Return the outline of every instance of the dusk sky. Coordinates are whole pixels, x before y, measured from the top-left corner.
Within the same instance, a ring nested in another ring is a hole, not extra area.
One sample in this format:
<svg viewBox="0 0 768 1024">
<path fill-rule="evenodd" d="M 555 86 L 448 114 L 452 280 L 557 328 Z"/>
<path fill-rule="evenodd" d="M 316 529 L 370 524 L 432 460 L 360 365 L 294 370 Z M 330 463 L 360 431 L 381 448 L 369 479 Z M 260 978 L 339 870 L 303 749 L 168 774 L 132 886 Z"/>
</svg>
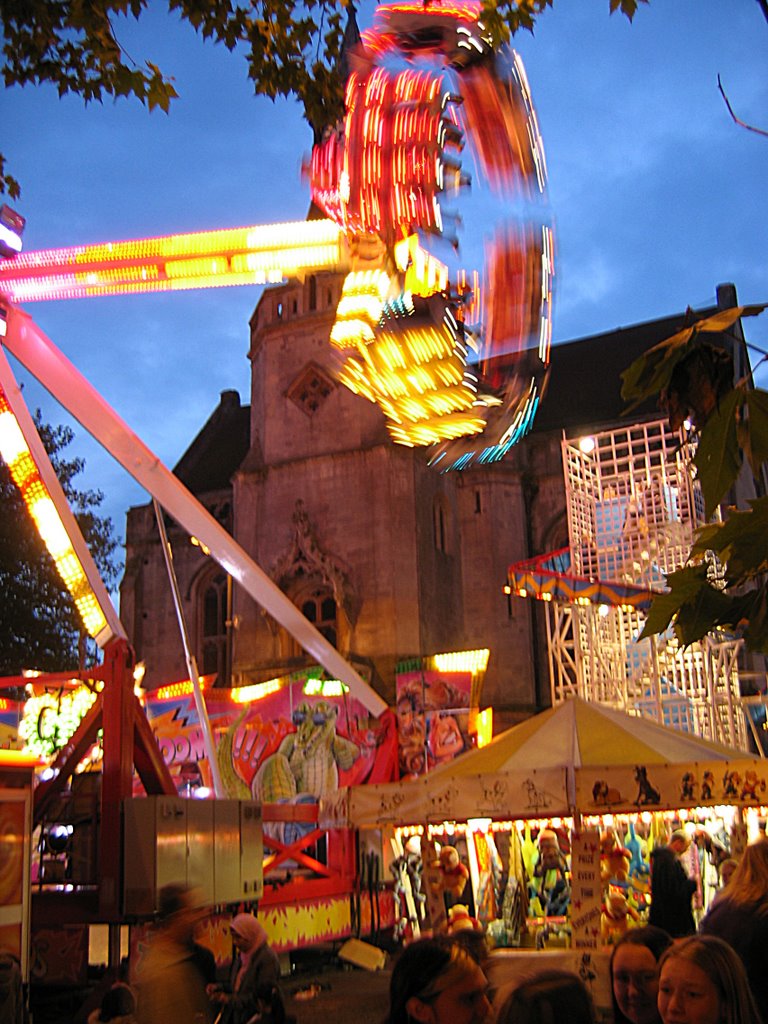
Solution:
<svg viewBox="0 0 768 1024">
<path fill-rule="evenodd" d="M 718 73 L 738 118 L 768 132 L 768 24 L 755 0 L 654 0 L 640 8 L 633 23 L 610 13 L 608 0 L 556 0 L 554 9 L 541 16 L 534 36 L 522 32 L 513 43 L 524 60 L 546 150 L 556 241 L 554 336 L 555 343 L 713 303 L 717 283 L 735 282 L 741 303 L 768 302 L 768 137 L 735 125 L 717 88 Z M 0 101 L 1 148 L 24 192 L 12 205 L 27 219 L 25 250 L 304 218 L 310 197 L 299 168 L 312 143 L 297 102 L 254 98 L 243 58 L 204 42 L 157 4 L 141 24 L 118 24 L 118 38 L 135 61 L 151 60 L 172 76 L 180 96 L 168 116 L 128 101 L 85 107 L 77 97 L 59 99 L 53 87 L 5 90 Z M 25 308 L 150 448 L 172 468 L 217 404 L 221 390 L 233 388 L 248 402 L 248 320 L 261 290 L 245 287 L 185 293 L 28 304 Z M 149 497 L 77 424 L 72 453 L 85 456 L 88 468 L 79 486 L 101 489 L 120 538 L 124 536 L 126 510 Z M 72 421 L 16 362 L 31 410 L 39 406 L 49 422 Z M 768 350 L 768 313 L 744 322 L 748 342 Z M 370 8 L 361 7 L 360 27 L 370 24 Z M 760 369 L 757 382 L 768 385 L 768 373 Z"/>
</svg>

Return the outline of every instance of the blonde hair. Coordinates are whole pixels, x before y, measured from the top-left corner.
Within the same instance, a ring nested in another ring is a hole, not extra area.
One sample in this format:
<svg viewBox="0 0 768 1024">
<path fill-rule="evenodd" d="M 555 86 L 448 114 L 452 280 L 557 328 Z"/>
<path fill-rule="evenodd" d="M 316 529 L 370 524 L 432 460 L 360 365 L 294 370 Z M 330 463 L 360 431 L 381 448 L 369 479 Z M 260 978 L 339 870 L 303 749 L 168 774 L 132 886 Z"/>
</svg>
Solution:
<svg viewBox="0 0 768 1024">
<path fill-rule="evenodd" d="M 723 898 L 727 898 L 738 904 L 747 904 L 756 907 L 759 913 L 768 914 L 768 839 L 761 839 L 746 847 L 728 883 L 723 890 Z"/>
<path fill-rule="evenodd" d="M 734 950 L 724 941 L 712 935 L 706 934 L 692 936 L 678 940 L 669 948 L 660 961 L 660 977 L 666 963 L 673 959 L 681 959 L 692 963 L 706 973 L 717 989 L 720 1014 L 720 1024 L 761 1024 L 762 1020 L 753 997 L 742 961 Z"/>
</svg>

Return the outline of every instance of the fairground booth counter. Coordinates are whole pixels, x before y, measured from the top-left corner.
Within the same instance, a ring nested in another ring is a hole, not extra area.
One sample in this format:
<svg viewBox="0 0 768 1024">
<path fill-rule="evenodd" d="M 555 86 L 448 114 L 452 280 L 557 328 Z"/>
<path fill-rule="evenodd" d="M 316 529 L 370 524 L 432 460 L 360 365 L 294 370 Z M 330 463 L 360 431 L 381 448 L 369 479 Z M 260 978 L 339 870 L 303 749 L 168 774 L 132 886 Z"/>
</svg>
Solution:
<svg viewBox="0 0 768 1024">
<path fill-rule="evenodd" d="M 232 952 L 227 925 L 235 909 L 257 909 L 274 949 L 285 954 L 315 944 L 390 936 L 397 924 L 393 877 L 347 822 L 341 827 L 318 820 L 319 795 L 397 780 L 403 774 L 433 769 L 476 744 L 477 702 L 489 651 L 454 652 L 400 663 L 397 674 L 398 708 L 375 717 L 347 687 L 315 668 L 240 688 L 214 688 L 210 677 L 200 678 L 204 724 L 191 683 L 183 681 L 145 693 L 137 684 L 132 714 L 146 729 L 140 750 L 134 743 L 133 794 L 123 801 L 105 833 L 103 798 L 109 772 L 103 700 L 111 691 L 99 669 L 79 675 L 36 675 L 4 681 L 0 720 L 1 745 L 23 747 L 39 770 L 27 769 L 25 876 L 27 937 L 16 944 L 31 949 L 33 983 L 85 985 L 90 969 L 130 954 L 133 965 L 140 961 L 147 927 L 157 909 L 157 891 L 168 882 L 185 881 L 196 887 L 209 911 L 200 937 L 224 967 Z M 104 908 L 104 855 L 115 860 L 113 875 L 119 888 L 114 908 Z M 54 794 L 47 790 L 64 755 L 77 762 L 77 771 Z M 171 784 L 161 792 L 141 769 L 152 754 Z"/>
<path fill-rule="evenodd" d="M 673 830 L 684 829 L 691 841 L 683 862 L 696 881 L 695 910 L 702 915 L 717 888 L 717 864 L 759 833 L 768 776 L 768 763 L 729 748 L 574 697 L 502 733 L 482 749 L 471 751 L 411 782 L 340 789 L 334 799 L 321 801 L 321 814 L 326 822 L 354 824 L 372 849 L 381 845 L 388 868 L 397 878 L 401 932 L 411 936 L 432 928 L 469 929 L 482 932 L 493 949 L 491 979 L 497 985 L 543 962 L 576 970 L 590 986 L 598 1009 L 609 1010 L 608 960 L 611 946 L 626 929 L 646 922 L 649 905 L 649 854 L 654 845 L 667 842 Z"/>
</svg>

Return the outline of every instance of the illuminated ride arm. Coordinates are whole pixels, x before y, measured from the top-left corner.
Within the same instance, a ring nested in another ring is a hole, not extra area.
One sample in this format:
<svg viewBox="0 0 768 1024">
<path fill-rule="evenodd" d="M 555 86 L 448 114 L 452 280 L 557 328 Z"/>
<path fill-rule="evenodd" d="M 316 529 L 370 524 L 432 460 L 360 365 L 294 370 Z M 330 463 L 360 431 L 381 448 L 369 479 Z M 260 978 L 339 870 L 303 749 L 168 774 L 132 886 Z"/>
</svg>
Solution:
<svg viewBox="0 0 768 1024">
<path fill-rule="evenodd" d="M 264 285 L 325 270 L 345 270 L 348 266 L 347 246 L 342 228 L 328 220 L 314 220 L 94 244 L 24 253 L 0 263 L 0 292 L 14 302 L 23 302 L 169 291 L 240 285 Z"/>
<path fill-rule="evenodd" d="M 348 271 L 330 341 L 343 354 L 342 384 L 380 406 L 394 443 L 429 448 L 428 462 L 444 471 L 498 460 L 529 431 L 548 380 L 550 359 L 554 239 L 546 206 L 546 161 L 523 64 L 513 50 L 494 50 L 482 22 L 480 0 L 464 0 L 424 6 L 423 0 L 397 0 L 377 7 L 374 28 L 366 31 L 345 86 L 345 117 L 314 147 L 309 172 L 313 200 L 329 219 L 116 242 L 19 255 L 0 266 L 0 291 L 17 302 L 276 282 L 324 270 Z M 444 204 L 461 203 L 471 183 L 459 156 L 466 147 L 480 195 L 490 202 L 467 220 L 485 254 L 466 252 L 455 268 L 447 264 L 458 256 L 463 213 Z"/>
<path fill-rule="evenodd" d="M 86 631 L 102 649 L 113 639 L 127 639 L 125 631 L 82 534 L 25 403 L 4 351 L 0 344 L 0 452 L 65 585 L 71 594 Z"/>
<path fill-rule="evenodd" d="M 331 676 L 342 681 L 373 715 L 378 716 L 386 709 L 386 704 L 364 681 L 267 575 L 243 550 L 218 522 L 128 427 L 108 404 L 37 326 L 28 314 L 7 302 L 7 331 L 3 344 L 78 421 L 179 524 L 202 543 L 221 567 L 261 606 L 280 623 Z"/>
</svg>

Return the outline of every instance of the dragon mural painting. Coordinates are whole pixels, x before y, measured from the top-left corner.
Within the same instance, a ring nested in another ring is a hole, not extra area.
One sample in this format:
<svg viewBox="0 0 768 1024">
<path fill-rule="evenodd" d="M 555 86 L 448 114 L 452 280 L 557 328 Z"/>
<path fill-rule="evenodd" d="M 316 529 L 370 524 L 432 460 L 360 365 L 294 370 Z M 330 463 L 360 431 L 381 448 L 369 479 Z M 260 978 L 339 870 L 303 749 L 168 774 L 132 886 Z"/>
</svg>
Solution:
<svg viewBox="0 0 768 1024">
<path fill-rule="evenodd" d="M 388 781 L 395 777 L 397 754 L 394 721 L 391 712 L 372 720 L 364 707 L 348 694 L 334 696 L 306 694 L 314 682 L 309 676 L 302 675 L 285 680 L 274 692 L 244 706 L 233 703 L 227 690 L 205 692 L 206 707 L 217 739 L 217 759 L 223 784 L 229 797 L 263 802 L 312 801 L 341 785 Z M 150 697 L 146 707 L 164 759 L 181 782 L 196 773 L 200 782 L 209 786 L 211 775 L 203 747 L 201 730 L 191 693 L 159 700 Z"/>
<path fill-rule="evenodd" d="M 300 794 L 309 794 L 318 797 L 338 788 L 339 769 L 351 769 L 360 756 L 361 750 L 357 743 L 336 734 L 338 709 L 325 699 L 313 704 L 304 699 L 291 716 L 297 732 L 286 735 L 276 752 L 265 758 L 252 782 L 252 795 L 262 802 L 274 802 L 293 798 Z"/>
</svg>

